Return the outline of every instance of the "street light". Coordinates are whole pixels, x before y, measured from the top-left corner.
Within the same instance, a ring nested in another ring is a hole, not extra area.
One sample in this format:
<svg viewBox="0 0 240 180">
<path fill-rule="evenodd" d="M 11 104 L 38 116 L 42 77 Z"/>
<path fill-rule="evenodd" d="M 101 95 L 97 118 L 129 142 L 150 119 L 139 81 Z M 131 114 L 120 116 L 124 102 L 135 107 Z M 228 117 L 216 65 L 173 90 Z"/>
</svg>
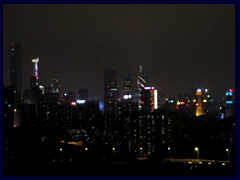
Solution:
<svg viewBox="0 0 240 180">
<path fill-rule="evenodd" d="M 197 147 L 196 146 L 194 150 L 197 152 L 197 160 L 199 160 L 199 148 Z"/>
<path fill-rule="evenodd" d="M 143 148 L 142 147 L 138 148 L 140 149 L 140 157 L 144 156 L 143 155 Z"/>
<path fill-rule="evenodd" d="M 228 163 L 230 161 L 229 154 L 230 152 L 228 148 L 226 150 L 228 159 Z"/>
<path fill-rule="evenodd" d="M 169 157 L 170 159 L 171 153 L 171 149 L 172 148 L 168 147 Z"/>
<path fill-rule="evenodd" d="M 112 148 L 113 152 L 113 153 L 115 157 L 115 147 Z"/>
</svg>

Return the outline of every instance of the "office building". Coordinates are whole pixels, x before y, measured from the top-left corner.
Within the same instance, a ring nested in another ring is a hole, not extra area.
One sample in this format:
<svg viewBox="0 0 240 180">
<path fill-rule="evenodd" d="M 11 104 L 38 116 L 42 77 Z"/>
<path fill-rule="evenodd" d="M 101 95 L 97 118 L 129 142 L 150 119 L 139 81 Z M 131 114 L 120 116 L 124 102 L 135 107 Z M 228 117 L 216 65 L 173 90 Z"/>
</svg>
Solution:
<svg viewBox="0 0 240 180">
<path fill-rule="evenodd" d="M 14 87 L 17 93 L 17 94 L 21 95 L 22 87 L 21 88 L 22 84 L 22 57 L 21 48 L 21 44 L 18 44 L 12 43 L 11 47 L 10 64 L 10 85 Z"/>
<path fill-rule="evenodd" d="M 153 110 L 158 109 L 157 90 L 153 87 L 145 87 L 143 91 L 142 89 L 141 96 L 141 103 L 140 101 L 141 107 L 141 111 L 144 112 L 150 112 L 148 113 L 155 111 Z"/>
<path fill-rule="evenodd" d="M 142 106 L 141 101 L 142 103 L 142 92 L 147 85 L 147 79 L 146 81 L 147 75 L 147 74 L 145 70 L 144 71 L 141 65 L 140 66 L 139 73 L 137 81 L 138 93 L 138 109 L 141 110 Z"/>
<path fill-rule="evenodd" d="M 105 114 L 112 115 L 116 116 L 117 114 L 117 103 L 118 95 L 119 91 L 117 81 L 117 72 L 114 70 L 106 70 L 104 73 L 104 106 Z"/>
<path fill-rule="evenodd" d="M 233 89 L 229 89 L 225 94 L 226 95 L 225 108 L 225 115 L 226 119 L 228 117 L 230 117 L 234 115 L 234 108 L 233 93 Z"/>
</svg>

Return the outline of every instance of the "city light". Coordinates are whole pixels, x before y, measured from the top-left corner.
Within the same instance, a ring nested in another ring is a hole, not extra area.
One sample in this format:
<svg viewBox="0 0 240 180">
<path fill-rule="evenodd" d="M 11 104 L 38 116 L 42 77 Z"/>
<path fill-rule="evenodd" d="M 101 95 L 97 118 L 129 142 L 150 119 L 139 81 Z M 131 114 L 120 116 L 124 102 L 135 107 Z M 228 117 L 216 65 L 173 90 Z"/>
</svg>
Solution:
<svg viewBox="0 0 240 180">
<path fill-rule="evenodd" d="M 76 102 L 71 102 L 71 106 L 76 106 Z"/>
<path fill-rule="evenodd" d="M 77 103 L 79 104 L 83 104 L 87 101 L 85 100 L 77 100 Z"/>
<path fill-rule="evenodd" d="M 144 87 L 145 90 L 154 90 L 156 88 L 152 87 Z"/>
<path fill-rule="evenodd" d="M 154 109 L 158 109 L 158 102 L 157 93 L 158 95 L 156 88 L 154 91 Z"/>
<path fill-rule="evenodd" d="M 39 62 L 39 58 L 35 58 L 37 59 L 32 59 L 32 63 L 33 61 L 34 63 Z"/>
<path fill-rule="evenodd" d="M 123 97 L 124 99 L 128 99 L 128 95 L 124 95 Z"/>
</svg>

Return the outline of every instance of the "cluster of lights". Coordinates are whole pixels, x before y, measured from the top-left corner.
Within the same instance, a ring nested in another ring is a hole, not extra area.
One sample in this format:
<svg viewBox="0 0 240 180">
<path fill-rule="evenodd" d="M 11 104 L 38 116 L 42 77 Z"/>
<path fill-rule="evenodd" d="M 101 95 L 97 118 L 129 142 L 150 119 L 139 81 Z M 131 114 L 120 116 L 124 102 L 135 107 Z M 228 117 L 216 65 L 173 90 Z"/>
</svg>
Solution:
<svg viewBox="0 0 240 180">
<path fill-rule="evenodd" d="M 169 100 L 168 102 L 170 103 L 174 103 L 174 100 Z"/>
<path fill-rule="evenodd" d="M 115 88 L 112 88 L 109 90 L 113 91 L 117 91 L 119 89 Z"/>
<path fill-rule="evenodd" d="M 132 95 L 124 95 L 123 98 L 126 99 L 131 99 L 132 97 Z"/>
<path fill-rule="evenodd" d="M 154 90 L 156 88 L 152 87 L 146 87 L 143 89 L 148 90 Z"/>
<path fill-rule="evenodd" d="M 87 101 L 85 100 L 79 100 L 78 98 L 77 103 L 79 104 L 83 104 Z"/>
<path fill-rule="evenodd" d="M 234 94 L 231 92 L 226 92 L 226 96 L 232 96 Z"/>
<path fill-rule="evenodd" d="M 183 101 L 177 101 L 177 105 L 184 105 L 186 103 Z"/>
<path fill-rule="evenodd" d="M 226 104 L 233 104 L 233 101 L 226 101 Z"/>
<path fill-rule="evenodd" d="M 76 106 L 76 102 L 71 102 L 71 106 Z"/>
</svg>

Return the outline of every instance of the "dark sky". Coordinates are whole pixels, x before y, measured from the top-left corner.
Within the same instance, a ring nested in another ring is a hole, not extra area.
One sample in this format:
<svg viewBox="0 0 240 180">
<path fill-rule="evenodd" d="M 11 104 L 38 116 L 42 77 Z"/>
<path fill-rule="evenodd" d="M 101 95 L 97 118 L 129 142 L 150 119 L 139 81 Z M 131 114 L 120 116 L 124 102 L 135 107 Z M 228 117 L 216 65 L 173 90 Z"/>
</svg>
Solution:
<svg viewBox="0 0 240 180">
<path fill-rule="evenodd" d="M 141 64 L 148 72 L 149 86 L 155 86 L 158 90 L 165 89 L 168 96 L 178 97 L 179 92 L 190 92 L 192 86 L 198 84 L 208 89 L 214 97 L 221 98 L 227 89 L 235 87 L 235 5 L 138 5 L 134 5 L 3 5 L 3 31 L 4 35 L 3 50 L 4 54 L 3 61 L 3 80 L 5 85 L 10 85 L 10 42 L 18 42 L 22 44 L 23 62 L 23 88 L 29 88 L 29 77 L 32 71 L 31 59 L 39 57 L 40 61 L 39 67 L 40 83 L 46 86 L 50 84 L 51 78 L 56 77 L 62 81 L 62 91 L 71 90 L 76 92 L 80 88 L 88 88 L 90 95 L 94 94 L 102 98 L 103 94 L 104 69 L 117 69 L 119 79 L 132 72 L 134 83 Z"/>
</svg>

